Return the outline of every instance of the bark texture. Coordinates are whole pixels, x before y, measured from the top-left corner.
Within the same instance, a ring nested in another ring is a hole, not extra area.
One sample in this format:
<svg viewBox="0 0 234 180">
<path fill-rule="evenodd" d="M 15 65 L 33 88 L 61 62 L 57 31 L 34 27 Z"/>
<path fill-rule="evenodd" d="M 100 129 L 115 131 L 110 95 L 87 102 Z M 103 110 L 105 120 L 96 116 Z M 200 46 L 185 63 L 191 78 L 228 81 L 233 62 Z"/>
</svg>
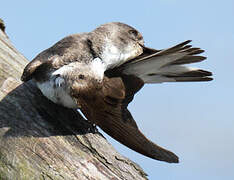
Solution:
<svg viewBox="0 0 234 180">
<path fill-rule="evenodd" d="M 38 89 L 33 81 L 23 83 L 19 80 L 24 67 L 28 62 L 25 57 L 18 52 L 13 46 L 4 31 L 5 27 L 3 22 L 0 18 L 0 179 L 14 180 L 15 179 L 67 179 L 65 180 L 76 179 L 82 180 L 85 179 L 146 179 L 146 175 L 140 167 L 135 163 L 119 154 L 94 127 L 90 124 L 76 111 L 59 106 L 51 102 L 44 97 Z"/>
</svg>

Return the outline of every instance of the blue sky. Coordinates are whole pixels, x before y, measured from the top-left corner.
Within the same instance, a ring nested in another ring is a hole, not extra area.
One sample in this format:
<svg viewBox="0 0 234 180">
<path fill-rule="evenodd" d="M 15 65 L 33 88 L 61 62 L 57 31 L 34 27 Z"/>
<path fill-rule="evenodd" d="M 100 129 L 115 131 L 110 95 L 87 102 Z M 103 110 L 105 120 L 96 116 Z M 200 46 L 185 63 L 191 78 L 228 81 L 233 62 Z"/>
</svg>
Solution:
<svg viewBox="0 0 234 180">
<path fill-rule="evenodd" d="M 149 159 L 127 148 L 105 135 L 119 152 L 141 165 L 151 179 L 157 179 L 170 180 L 174 179 L 187 180 L 208 179 L 217 180 L 221 179 L 230 180 L 234 179 L 234 85 L 233 81 L 234 63 L 234 0 L 218 1 L 214 0 L 180 1 L 173 0 L 143 1 L 132 0 L 106 1 L 49 1 L 44 0 L 38 1 L 2 1 L 0 17 L 5 21 L 7 27 L 6 31 L 12 42 L 21 53 L 30 60 L 43 50 L 49 47 L 68 34 L 91 31 L 99 25 L 107 22 L 118 21 L 126 23 L 133 26 L 143 34 L 146 45 L 158 49 L 168 47 L 185 40 L 192 39 L 192 44 L 207 50 L 204 54 L 209 58 L 205 62 L 195 65 L 214 72 L 214 81 L 206 83 L 174 83 L 147 85 L 136 95 L 134 102 L 130 104 L 130 109 L 142 132 L 154 142 L 175 152 L 180 158 L 180 164 L 169 164 Z"/>
</svg>

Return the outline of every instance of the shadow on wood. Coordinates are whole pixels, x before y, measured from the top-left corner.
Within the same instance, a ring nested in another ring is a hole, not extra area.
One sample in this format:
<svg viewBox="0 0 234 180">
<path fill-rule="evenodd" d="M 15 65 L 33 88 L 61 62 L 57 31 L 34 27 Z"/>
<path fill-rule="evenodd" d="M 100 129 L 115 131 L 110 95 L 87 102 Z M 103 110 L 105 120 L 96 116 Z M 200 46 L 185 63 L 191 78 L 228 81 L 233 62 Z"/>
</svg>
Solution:
<svg viewBox="0 0 234 180">
<path fill-rule="evenodd" d="M 17 179 L 77 179 L 81 180 L 86 179 L 146 179 L 146 175 L 140 167 L 135 163 L 119 154 L 94 127 L 79 114 L 76 110 L 68 109 L 53 103 L 45 98 L 38 89 L 33 81 L 22 84 L 19 78 L 27 61 L 13 46 L 6 35 L 1 29 L 0 31 L 0 179 L 8 180 Z"/>
<path fill-rule="evenodd" d="M 0 128 L 8 127 L 9 129 L 4 135 L 4 137 L 11 136 L 22 136 L 45 137 L 63 135 L 78 135 L 96 131 L 92 125 L 86 120 L 75 110 L 65 108 L 55 104 L 44 97 L 40 91 L 36 86 L 34 82 L 30 81 L 29 82 L 21 84 L 11 91 L 1 100 L 0 105 L 0 112 L 5 112 L 4 114 L 0 114 Z M 18 84 L 17 81 L 7 80 L 3 86 L 10 87 Z"/>
</svg>

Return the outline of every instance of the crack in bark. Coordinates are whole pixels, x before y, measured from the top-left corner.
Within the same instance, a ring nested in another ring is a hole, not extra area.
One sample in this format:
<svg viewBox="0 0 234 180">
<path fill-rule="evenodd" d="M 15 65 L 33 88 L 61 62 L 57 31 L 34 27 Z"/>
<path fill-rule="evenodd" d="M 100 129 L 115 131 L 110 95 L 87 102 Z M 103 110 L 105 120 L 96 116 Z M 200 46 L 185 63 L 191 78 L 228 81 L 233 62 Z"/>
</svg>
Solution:
<svg viewBox="0 0 234 180">
<path fill-rule="evenodd" d="M 149 179 L 145 177 L 148 176 L 143 170 L 142 172 L 142 169 L 136 166 L 137 165 L 128 160 L 122 159 L 116 156 L 115 155 L 115 159 L 119 161 L 124 162 L 124 163 L 129 165 L 133 167 L 134 167 L 134 169 L 138 171 L 141 175 L 142 177 L 147 179 Z"/>
</svg>

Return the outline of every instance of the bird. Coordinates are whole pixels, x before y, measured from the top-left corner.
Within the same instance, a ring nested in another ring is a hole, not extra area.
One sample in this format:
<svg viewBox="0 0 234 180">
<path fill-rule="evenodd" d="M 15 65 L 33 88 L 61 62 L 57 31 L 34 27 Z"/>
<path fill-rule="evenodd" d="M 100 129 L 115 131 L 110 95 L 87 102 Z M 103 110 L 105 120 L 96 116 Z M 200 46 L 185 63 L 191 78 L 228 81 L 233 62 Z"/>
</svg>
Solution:
<svg viewBox="0 0 234 180">
<path fill-rule="evenodd" d="M 23 72 L 21 80 L 25 82 L 31 80 L 35 81 L 42 94 L 54 103 L 59 104 L 68 108 L 79 109 L 89 121 L 98 126 L 109 135 L 124 145 L 139 153 L 153 159 L 170 163 L 178 163 L 179 159 L 176 154 L 158 145 L 147 138 L 143 134 L 139 129 L 136 122 L 128 109 L 128 104 L 133 100 L 134 96 L 145 84 L 149 84 L 169 82 L 181 82 L 208 81 L 212 80 L 212 73 L 208 71 L 192 67 L 184 66 L 188 64 L 200 62 L 207 58 L 200 55 L 204 50 L 190 46 L 190 40 L 185 41 L 169 48 L 158 50 L 145 46 L 142 34 L 132 26 L 119 22 L 112 22 L 101 25 L 90 32 L 69 35 L 56 43 L 52 46 L 38 54 L 32 61 L 28 63 Z"/>
</svg>

